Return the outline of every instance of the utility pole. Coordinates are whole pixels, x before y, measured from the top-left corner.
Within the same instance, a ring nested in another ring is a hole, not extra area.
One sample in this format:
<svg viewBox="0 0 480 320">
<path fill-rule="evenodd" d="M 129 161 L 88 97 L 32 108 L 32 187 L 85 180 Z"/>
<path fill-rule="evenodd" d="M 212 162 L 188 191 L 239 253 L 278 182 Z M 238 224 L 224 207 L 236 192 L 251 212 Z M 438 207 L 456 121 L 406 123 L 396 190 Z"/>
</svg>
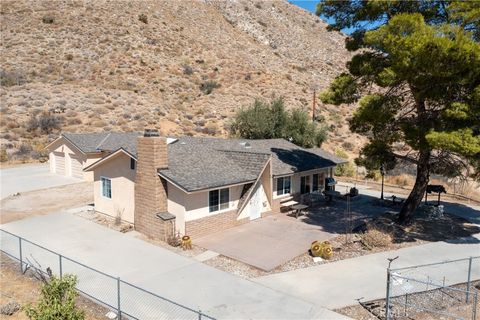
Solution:
<svg viewBox="0 0 480 320">
<path fill-rule="evenodd" d="M 313 92 L 313 96 L 312 113 L 312 121 L 315 122 L 315 116 L 316 100 L 316 89 L 314 89 Z"/>
</svg>

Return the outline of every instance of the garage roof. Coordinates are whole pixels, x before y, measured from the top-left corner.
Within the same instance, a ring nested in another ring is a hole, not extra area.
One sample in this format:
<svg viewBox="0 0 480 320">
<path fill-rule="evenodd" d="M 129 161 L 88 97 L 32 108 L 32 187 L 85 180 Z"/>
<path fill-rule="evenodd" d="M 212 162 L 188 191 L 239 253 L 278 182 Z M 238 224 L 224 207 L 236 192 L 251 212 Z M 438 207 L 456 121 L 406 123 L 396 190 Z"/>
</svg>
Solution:
<svg viewBox="0 0 480 320">
<path fill-rule="evenodd" d="M 136 132 L 123 133 L 117 132 L 104 132 L 100 133 L 64 133 L 62 136 L 76 146 L 80 150 L 85 153 L 92 153 L 102 151 L 114 151 L 120 148 L 122 148 L 135 155 L 136 153 L 136 149 L 137 137 L 142 135 L 142 133 Z"/>
</svg>

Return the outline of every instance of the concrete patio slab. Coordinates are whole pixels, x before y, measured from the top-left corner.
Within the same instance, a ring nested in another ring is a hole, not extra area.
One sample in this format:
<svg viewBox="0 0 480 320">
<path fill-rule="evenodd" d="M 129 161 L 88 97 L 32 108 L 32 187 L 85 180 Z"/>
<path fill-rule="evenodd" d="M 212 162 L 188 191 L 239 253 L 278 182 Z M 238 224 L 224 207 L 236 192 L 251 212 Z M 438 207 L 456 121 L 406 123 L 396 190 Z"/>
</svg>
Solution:
<svg viewBox="0 0 480 320">
<path fill-rule="evenodd" d="M 324 241 L 346 232 L 347 225 L 357 226 L 366 219 L 385 212 L 385 208 L 372 205 L 371 196 L 360 196 L 355 200 L 351 202 L 352 211 L 350 215 L 346 215 L 346 200 L 337 200 L 327 205 L 323 204 L 315 208 L 308 209 L 308 214 L 302 215 L 297 219 L 285 214 L 278 214 L 261 219 L 195 240 L 195 244 L 263 270 L 269 271 L 308 251 L 312 242 L 316 240 Z"/>
<path fill-rule="evenodd" d="M 266 271 L 269 271 L 282 264 L 308 251 L 311 243 L 315 240 L 325 240 L 334 236 L 334 233 L 324 232 L 321 226 L 302 223 L 302 218 L 298 220 L 283 214 L 278 214 L 261 219 L 233 228 L 207 236 L 194 241 L 198 245 L 226 256 L 240 261 Z"/>
</svg>

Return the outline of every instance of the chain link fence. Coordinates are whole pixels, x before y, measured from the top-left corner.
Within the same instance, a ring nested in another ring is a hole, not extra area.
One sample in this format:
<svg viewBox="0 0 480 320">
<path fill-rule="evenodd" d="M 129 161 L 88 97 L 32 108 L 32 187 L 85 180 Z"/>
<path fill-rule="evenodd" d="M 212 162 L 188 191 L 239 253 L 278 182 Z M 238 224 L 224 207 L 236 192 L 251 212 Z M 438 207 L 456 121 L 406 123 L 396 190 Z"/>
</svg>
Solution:
<svg viewBox="0 0 480 320">
<path fill-rule="evenodd" d="M 480 307 L 478 299 L 480 283 L 476 280 L 480 279 L 480 256 L 404 268 L 387 269 L 387 293 L 385 311 L 386 320 L 399 319 L 477 319 Z"/>
<path fill-rule="evenodd" d="M 81 293 L 98 303 L 116 312 L 118 319 L 178 319 L 182 320 L 215 319 L 197 310 L 187 307 L 111 275 L 95 269 L 32 242 L 7 231 L 0 229 L 0 235 L 1 251 L 11 258 L 19 262 L 19 271 L 24 272 L 29 269 L 34 269 L 45 273 L 48 266 L 54 275 L 61 277 L 64 274 L 72 274 L 77 276 L 78 281 L 76 289 Z"/>
</svg>

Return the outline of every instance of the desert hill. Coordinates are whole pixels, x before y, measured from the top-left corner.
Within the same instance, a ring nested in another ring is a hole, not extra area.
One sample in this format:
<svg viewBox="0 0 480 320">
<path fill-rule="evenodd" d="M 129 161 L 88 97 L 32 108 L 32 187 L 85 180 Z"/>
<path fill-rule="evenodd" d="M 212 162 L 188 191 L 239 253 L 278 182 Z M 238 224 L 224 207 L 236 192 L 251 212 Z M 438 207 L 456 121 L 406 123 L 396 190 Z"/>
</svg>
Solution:
<svg viewBox="0 0 480 320">
<path fill-rule="evenodd" d="M 288 107 L 302 107 L 311 110 L 314 89 L 318 91 L 325 89 L 333 78 L 344 69 L 351 54 L 344 49 L 344 34 L 326 31 L 326 24 L 314 15 L 284 1 L 217 1 L 213 0 L 171 1 L 54 1 L 2 0 L 0 9 L 1 27 L 1 49 L 0 126 L 2 143 L 10 154 L 23 142 L 43 145 L 58 132 L 46 137 L 27 131 L 27 123 L 30 116 L 45 110 L 54 111 L 62 120 L 61 131 L 72 132 L 114 130 L 126 131 L 141 130 L 146 126 L 159 128 L 163 134 L 226 135 L 229 118 L 240 108 L 249 105 L 257 98 L 284 97 Z M 330 138 L 324 147 L 329 150 L 343 146 L 351 151 L 356 150 L 355 139 L 347 129 L 346 120 L 352 108 L 319 105 L 320 113 L 331 127 Z"/>
</svg>

